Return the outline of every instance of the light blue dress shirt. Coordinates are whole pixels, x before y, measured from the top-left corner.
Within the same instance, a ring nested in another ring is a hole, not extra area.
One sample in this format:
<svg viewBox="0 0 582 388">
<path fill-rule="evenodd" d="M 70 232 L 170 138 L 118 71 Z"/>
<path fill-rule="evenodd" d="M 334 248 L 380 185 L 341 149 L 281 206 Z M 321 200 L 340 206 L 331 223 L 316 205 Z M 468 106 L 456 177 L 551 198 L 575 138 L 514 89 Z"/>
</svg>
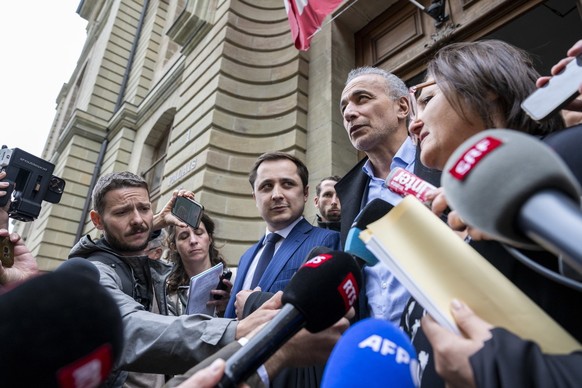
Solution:
<svg viewBox="0 0 582 388">
<path fill-rule="evenodd" d="M 371 316 L 375 318 L 384 319 L 388 320 L 399 326 L 401 315 L 410 296 L 409 292 L 402 286 L 384 264 L 379 263 L 372 267 L 366 266 L 364 270 L 366 278 L 366 293 Z M 401 196 L 389 190 L 385 183 L 385 179 L 376 178 L 373 174 L 373 169 L 369 161 L 362 167 L 365 174 L 370 177 L 370 181 L 368 191 L 367 204 L 376 198 L 380 198 L 395 206 L 402 200 Z M 412 172 L 414 168 L 416 148 L 409 136 L 397 152 L 392 161 L 390 167 L 391 170 L 395 168 L 400 167 Z"/>
</svg>

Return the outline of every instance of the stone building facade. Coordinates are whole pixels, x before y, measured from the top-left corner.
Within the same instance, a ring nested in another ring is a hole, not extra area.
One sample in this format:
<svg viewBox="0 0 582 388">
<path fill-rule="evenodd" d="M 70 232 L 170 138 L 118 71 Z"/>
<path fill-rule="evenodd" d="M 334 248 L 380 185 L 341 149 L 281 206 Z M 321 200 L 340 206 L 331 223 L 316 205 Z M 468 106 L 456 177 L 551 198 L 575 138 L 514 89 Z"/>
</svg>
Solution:
<svg viewBox="0 0 582 388">
<path fill-rule="evenodd" d="M 316 184 L 323 176 L 345 174 L 360 157 L 352 147 L 343 128 L 338 102 L 348 71 L 355 66 L 372 65 L 390 70 L 411 84 L 422 75 L 424 64 L 432 52 L 446 42 L 498 37 L 542 55 L 544 69 L 564 55 L 566 48 L 582 36 L 580 25 L 581 0 L 450 0 L 445 2 L 446 21 L 437 28 L 435 20 L 407 0 L 346 0 L 313 38 L 308 52 L 298 52 L 292 44 L 283 0 L 82 0 L 76 12 L 87 21 L 87 40 L 75 70 L 59 94 L 55 118 L 42 157 L 56 164 L 55 174 L 68 182 L 60 204 L 44 204 L 39 218 L 31 223 L 16 223 L 15 230 L 24 236 L 44 271 L 56 268 L 82 234 L 98 235 L 88 218 L 90 189 L 98 176 L 113 171 L 129 170 L 143 175 L 150 183 L 154 207 L 162 206 L 176 188 L 191 189 L 217 223 L 217 238 L 228 261 L 235 266 L 242 252 L 262 235 L 265 227 L 255 207 L 247 175 L 256 157 L 264 152 L 278 150 L 292 153 L 305 161 L 310 171 L 311 198 Z M 531 18 L 551 22 L 559 28 L 546 27 L 546 36 L 532 37 L 537 29 Z M 316 217 L 311 200 L 307 203 L 305 215 L 309 221 Z M 520 37 L 520 20 L 531 28 Z M 428 7 L 432 1 L 421 0 Z"/>
</svg>

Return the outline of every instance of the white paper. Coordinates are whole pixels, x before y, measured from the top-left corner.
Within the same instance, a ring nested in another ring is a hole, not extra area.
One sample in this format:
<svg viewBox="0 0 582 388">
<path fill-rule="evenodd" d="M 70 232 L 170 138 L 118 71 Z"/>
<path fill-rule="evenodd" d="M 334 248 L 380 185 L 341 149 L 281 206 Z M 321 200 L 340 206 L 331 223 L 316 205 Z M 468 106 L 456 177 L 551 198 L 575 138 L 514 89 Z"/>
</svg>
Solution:
<svg viewBox="0 0 582 388">
<path fill-rule="evenodd" d="M 213 297 L 210 291 L 216 289 L 221 275 L 223 271 L 223 264 L 219 263 L 213 267 L 191 278 L 187 305 L 186 310 L 186 314 L 204 314 L 214 316 L 214 306 L 207 306 L 207 302 Z"/>
</svg>

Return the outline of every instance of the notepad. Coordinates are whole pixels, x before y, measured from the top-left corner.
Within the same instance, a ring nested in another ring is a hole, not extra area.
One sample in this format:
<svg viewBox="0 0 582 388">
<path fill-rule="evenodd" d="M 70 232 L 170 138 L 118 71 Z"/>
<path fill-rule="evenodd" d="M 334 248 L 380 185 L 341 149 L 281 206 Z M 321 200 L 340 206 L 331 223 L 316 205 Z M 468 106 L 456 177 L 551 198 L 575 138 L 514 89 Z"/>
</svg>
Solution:
<svg viewBox="0 0 582 388">
<path fill-rule="evenodd" d="M 188 300 L 186 310 L 186 314 L 204 314 L 214 316 L 214 306 L 207 306 L 207 303 L 212 297 L 210 290 L 216 289 L 223 271 L 223 263 L 219 263 L 214 266 L 190 279 L 190 284 L 188 296 Z"/>
<path fill-rule="evenodd" d="M 582 349 L 580 344 L 556 322 L 476 251 L 445 224 L 415 197 L 408 196 L 382 218 L 371 224 L 359 235 L 366 246 L 380 261 L 385 264 L 400 282 L 437 322 L 454 332 L 460 333 L 450 311 L 450 302 L 455 298 L 462 300 L 478 315 L 495 326 L 504 328 L 524 338 L 537 342 L 545 353 L 562 354 Z"/>
</svg>

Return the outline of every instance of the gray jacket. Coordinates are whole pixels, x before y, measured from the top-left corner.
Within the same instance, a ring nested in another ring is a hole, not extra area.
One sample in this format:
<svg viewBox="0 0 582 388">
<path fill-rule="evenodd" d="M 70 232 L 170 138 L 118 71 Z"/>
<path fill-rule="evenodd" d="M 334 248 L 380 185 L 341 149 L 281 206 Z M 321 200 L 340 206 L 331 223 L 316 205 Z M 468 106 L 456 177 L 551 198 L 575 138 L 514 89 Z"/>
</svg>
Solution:
<svg viewBox="0 0 582 388">
<path fill-rule="evenodd" d="M 121 370 L 171 375 L 182 374 L 199 362 L 234 340 L 237 326 L 236 320 L 199 315 L 166 316 L 167 308 L 163 279 L 169 270 L 164 263 L 143 257 L 120 257 L 112 250 L 104 239 L 93 241 L 89 236 L 85 236 L 72 248 L 69 258 L 78 257 L 86 258 L 91 256 L 100 273 L 100 283 L 111 293 L 120 309 L 124 327 L 124 347 L 118 366 Z M 146 311 L 143 305 L 123 291 L 121 278 L 112 266 L 125 266 L 131 270 L 133 287 L 141 297 L 149 299 L 150 311 Z M 100 254 L 109 257 L 103 261 L 109 263 L 112 257 L 119 262 L 113 264 L 105 264 L 95 260 L 95 254 L 98 260 Z M 160 314 L 150 312 L 155 302 L 155 308 Z M 124 382 L 117 379 L 112 387 Z"/>
</svg>

